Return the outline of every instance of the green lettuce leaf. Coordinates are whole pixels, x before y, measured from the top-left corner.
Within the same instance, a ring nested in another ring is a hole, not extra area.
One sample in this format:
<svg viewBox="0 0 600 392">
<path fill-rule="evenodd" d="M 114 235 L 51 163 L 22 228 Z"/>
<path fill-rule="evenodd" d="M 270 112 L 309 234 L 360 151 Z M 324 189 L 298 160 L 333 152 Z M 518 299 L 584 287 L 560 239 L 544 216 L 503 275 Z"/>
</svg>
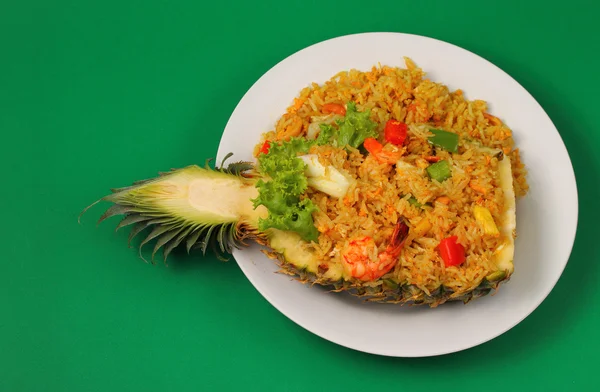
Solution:
<svg viewBox="0 0 600 392">
<path fill-rule="evenodd" d="M 283 214 L 269 214 L 268 219 L 259 219 L 259 229 L 264 230 L 271 228 L 282 230 L 297 232 L 305 241 L 317 241 L 319 233 L 313 223 L 312 213 L 318 209 L 310 199 L 304 199 L 295 205 L 288 207 Z"/>
<path fill-rule="evenodd" d="M 260 154 L 258 158 L 259 164 L 259 169 L 264 173 L 272 177 L 279 175 L 281 171 L 302 171 L 304 168 L 302 160 L 295 158 L 300 154 L 304 154 L 311 148 L 312 142 L 302 138 L 291 138 L 290 140 L 278 143 L 271 142 L 268 154 Z"/>
<path fill-rule="evenodd" d="M 313 203 L 308 199 L 300 201 L 300 196 L 306 191 L 308 184 L 304 171 L 306 165 L 297 155 L 307 153 L 314 142 L 301 138 L 293 138 L 288 141 L 271 144 L 268 154 L 261 154 L 258 159 L 259 163 L 258 170 L 266 177 L 258 181 L 256 185 L 260 195 L 252 201 L 255 208 L 263 204 L 269 211 L 268 218 L 259 220 L 259 229 L 264 230 L 271 228 L 297 232 L 305 241 L 317 241 L 318 233 L 314 225 L 312 214 L 316 209 Z"/>
<path fill-rule="evenodd" d="M 271 181 L 266 182 L 261 179 L 257 183 L 256 185 L 259 191 L 259 195 L 253 202 L 255 208 L 260 205 L 264 205 L 268 209 L 271 214 L 285 214 L 289 207 L 298 204 L 300 200 L 296 193 L 289 192 L 288 190 L 281 186 L 279 182 Z"/>
<path fill-rule="evenodd" d="M 370 110 L 366 110 L 362 112 L 358 112 L 356 109 L 356 104 L 353 102 L 348 102 L 346 112 L 344 119 L 338 121 L 339 127 L 337 133 L 334 137 L 336 146 L 340 147 L 344 147 L 347 145 L 357 148 L 363 143 L 366 138 L 371 137 L 377 138 L 377 130 L 376 132 L 377 123 L 370 119 Z"/>
<path fill-rule="evenodd" d="M 326 124 L 320 123 L 322 124 L 319 124 L 321 130 L 319 134 L 314 142 L 314 144 L 321 146 L 329 143 L 331 138 L 332 138 L 335 130 L 334 129 L 330 124 Z"/>
</svg>

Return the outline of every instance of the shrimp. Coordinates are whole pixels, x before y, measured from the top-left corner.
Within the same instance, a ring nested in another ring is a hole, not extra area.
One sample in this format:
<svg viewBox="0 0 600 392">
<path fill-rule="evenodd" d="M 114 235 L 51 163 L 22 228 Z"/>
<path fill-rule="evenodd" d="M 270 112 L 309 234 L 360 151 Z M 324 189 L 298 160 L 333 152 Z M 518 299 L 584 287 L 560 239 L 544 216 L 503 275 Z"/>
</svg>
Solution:
<svg viewBox="0 0 600 392">
<path fill-rule="evenodd" d="M 364 142 L 365 149 L 381 163 L 386 163 L 391 165 L 396 163 L 400 158 L 403 155 L 404 151 L 395 146 L 391 144 L 387 144 L 384 146 L 375 139 L 373 138 L 367 138 Z"/>
<path fill-rule="evenodd" d="M 389 272 L 396 264 L 401 251 L 407 237 L 409 228 L 404 222 L 400 221 L 396 225 L 389 243 L 384 252 L 379 253 L 376 257 L 369 257 L 376 252 L 376 245 L 374 240 L 370 237 L 366 236 L 352 240 L 347 248 L 342 255 L 342 260 L 345 267 L 352 276 L 363 281 L 370 281 L 378 279 Z"/>
<path fill-rule="evenodd" d="M 293 115 L 285 114 L 278 123 L 276 127 L 276 140 L 288 140 L 292 137 L 295 137 L 301 135 L 303 128 L 303 121 L 298 115 L 294 114 Z"/>
</svg>

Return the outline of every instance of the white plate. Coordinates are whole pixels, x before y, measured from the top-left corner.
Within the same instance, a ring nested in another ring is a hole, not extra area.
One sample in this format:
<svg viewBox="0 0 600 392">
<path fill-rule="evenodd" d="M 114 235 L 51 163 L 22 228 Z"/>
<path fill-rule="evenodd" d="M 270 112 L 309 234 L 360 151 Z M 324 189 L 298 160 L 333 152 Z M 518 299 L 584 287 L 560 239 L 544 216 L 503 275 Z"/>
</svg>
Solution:
<svg viewBox="0 0 600 392">
<path fill-rule="evenodd" d="M 272 68 L 253 85 L 238 104 L 226 126 L 218 151 L 219 160 L 230 151 L 234 153 L 234 159 L 252 160 L 252 149 L 263 133 L 273 128 L 274 124 L 301 90 L 312 82 L 323 83 L 339 71 L 354 68 L 368 71 L 375 64 L 405 67 L 403 56 L 409 56 L 432 80 L 446 84 L 452 90 L 461 88 L 469 99 L 487 100 L 491 112 L 501 117 L 514 132 L 514 138 L 529 172 L 530 193 L 517 203 L 517 230 L 515 272 L 510 281 L 501 288 L 496 295 L 478 299 L 466 305 L 459 303 L 445 304 L 435 309 L 371 303 L 343 294 L 327 293 L 319 287 L 308 287 L 291 280 L 289 276 L 274 273 L 277 269 L 273 262 L 262 255 L 256 247 L 234 252 L 234 257 L 247 278 L 270 303 L 290 319 L 315 334 L 335 343 L 360 351 L 387 356 L 412 357 L 431 356 L 459 351 L 481 344 L 509 330 L 530 314 L 548 295 L 558 280 L 568 260 L 575 237 L 578 213 L 578 202 L 574 172 L 566 149 L 554 125 L 541 107 L 528 92 L 507 74 L 489 62 L 468 51 L 444 42 L 425 37 L 394 33 L 369 33 L 341 37 L 322 42 L 297 52 Z"/>
</svg>

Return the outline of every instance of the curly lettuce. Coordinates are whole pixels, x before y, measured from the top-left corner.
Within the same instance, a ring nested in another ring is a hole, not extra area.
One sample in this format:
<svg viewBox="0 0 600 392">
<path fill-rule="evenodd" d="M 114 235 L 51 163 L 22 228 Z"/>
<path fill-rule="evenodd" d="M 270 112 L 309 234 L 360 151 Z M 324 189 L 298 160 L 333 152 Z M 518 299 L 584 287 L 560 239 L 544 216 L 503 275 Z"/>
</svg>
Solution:
<svg viewBox="0 0 600 392">
<path fill-rule="evenodd" d="M 293 205 L 288 207 L 282 214 L 276 214 L 270 213 L 268 218 L 259 220 L 259 229 L 264 230 L 271 228 L 288 231 L 293 231 L 298 233 L 305 241 L 317 241 L 319 234 L 313 223 L 312 213 L 318 209 L 310 199 L 305 199 Z"/>
<path fill-rule="evenodd" d="M 317 137 L 314 141 L 314 144 L 321 146 L 329 143 L 334 134 L 334 129 L 330 124 L 326 124 L 322 123 L 320 125 L 319 123 L 320 129 L 320 131 Z"/>
<path fill-rule="evenodd" d="M 359 148 L 363 143 L 366 138 L 370 137 L 377 138 L 377 123 L 370 119 L 370 110 L 366 110 L 362 112 L 357 111 L 355 103 L 351 101 L 347 103 L 346 114 L 344 118 L 336 121 L 338 127 L 336 130 L 331 124 L 320 124 L 320 132 L 316 139 L 312 142 L 317 145 L 332 144 L 337 147 L 344 148 L 348 146 L 355 148 Z"/>
<path fill-rule="evenodd" d="M 370 119 L 370 110 L 366 110 L 358 113 L 355 102 L 348 102 L 345 117 L 341 120 L 338 121 L 339 128 L 335 136 L 334 144 L 339 147 L 344 147 L 348 145 L 354 148 L 357 148 L 362 145 L 365 139 L 370 137 L 377 138 L 377 123 Z"/>
<path fill-rule="evenodd" d="M 256 185 L 260 195 L 253 200 L 254 208 L 263 205 L 269 210 L 268 218 L 259 220 L 259 230 L 263 231 L 270 228 L 297 232 L 305 241 L 317 241 L 319 232 L 314 225 L 312 213 L 318 209 L 310 199 L 301 200 L 300 196 L 305 192 L 308 186 L 307 178 L 304 172 L 306 164 L 299 158 L 298 154 L 306 153 L 314 142 L 310 142 L 305 139 L 293 138 L 289 141 L 280 143 L 272 143 L 267 154 L 261 154 L 258 159 L 259 163 L 258 168 L 265 178 L 258 181 Z"/>
</svg>

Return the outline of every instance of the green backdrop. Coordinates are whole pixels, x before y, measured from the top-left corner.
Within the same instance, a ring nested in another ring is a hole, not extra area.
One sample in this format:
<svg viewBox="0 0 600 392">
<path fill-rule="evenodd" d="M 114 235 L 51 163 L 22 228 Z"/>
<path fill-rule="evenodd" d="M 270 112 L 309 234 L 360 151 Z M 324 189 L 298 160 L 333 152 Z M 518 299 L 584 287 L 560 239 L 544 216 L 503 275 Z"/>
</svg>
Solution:
<svg viewBox="0 0 600 392">
<path fill-rule="evenodd" d="M 479 1 L 264 1 L 260 2 L 74 1 L 58 0 L 51 2 L 3 2 L 0 6 L 0 88 L 2 260 L 0 267 L 0 391 L 319 390 L 483 390 L 600 390 L 595 364 L 600 344 L 599 252 L 597 242 L 600 159 L 596 147 L 600 142 L 597 117 L 599 101 L 598 2 L 573 0 L 558 6 L 546 1 L 504 1 L 495 5 Z M 234 262 L 222 263 L 210 256 L 205 260 L 174 258 L 168 267 L 145 265 L 126 244 L 127 231 L 113 233 L 114 224 L 94 225 L 102 209 L 93 209 L 80 226 L 76 218 L 81 209 L 113 187 L 155 175 L 159 171 L 203 161 L 215 154 L 222 131 L 237 102 L 257 78 L 283 58 L 311 44 L 340 35 L 371 31 L 395 31 L 425 35 L 463 46 L 500 66 L 528 89 L 550 115 L 569 149 L 578 180 L 580 211 L 578 234 L 570 262 L 554 291 L 534 313 L 515 328 L 486 344 L 456 354 L 424 359 L 384 358 L 348 350 L 310 334 L 276 311 L 246 279 Z"/>
</svg>

